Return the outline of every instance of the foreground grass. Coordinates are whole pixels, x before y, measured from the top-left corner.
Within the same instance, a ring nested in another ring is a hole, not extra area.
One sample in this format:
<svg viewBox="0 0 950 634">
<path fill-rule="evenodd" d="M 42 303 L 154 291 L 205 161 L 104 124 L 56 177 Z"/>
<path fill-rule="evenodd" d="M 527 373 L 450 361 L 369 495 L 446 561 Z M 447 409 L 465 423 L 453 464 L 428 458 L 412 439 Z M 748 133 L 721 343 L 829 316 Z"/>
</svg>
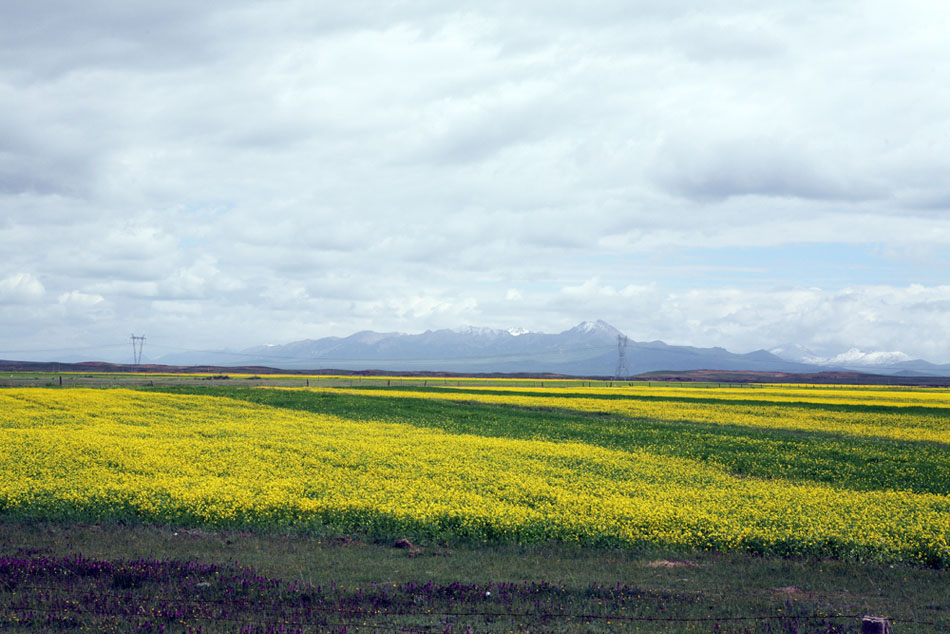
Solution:
<svg viewBox="0 0 950 634">
<path fill-rule="evenodd" d="M 699 553 L 686 557 L 673 552 L 588 549 L 561 544 L 440 548 L 394 548 L 394 543 L 159 527 L 10 522 L 0 522 L 0 631 L 22 632 L 89 629 L 118 632 L 335 631 L 492 632 L 860 632 L 860 614 L 889 616 L 897 633 L 950 631 L 950 572 L 900 564 L 882 565 L 830 560 L 767 558 L 738 554 Z"/>
</svg>

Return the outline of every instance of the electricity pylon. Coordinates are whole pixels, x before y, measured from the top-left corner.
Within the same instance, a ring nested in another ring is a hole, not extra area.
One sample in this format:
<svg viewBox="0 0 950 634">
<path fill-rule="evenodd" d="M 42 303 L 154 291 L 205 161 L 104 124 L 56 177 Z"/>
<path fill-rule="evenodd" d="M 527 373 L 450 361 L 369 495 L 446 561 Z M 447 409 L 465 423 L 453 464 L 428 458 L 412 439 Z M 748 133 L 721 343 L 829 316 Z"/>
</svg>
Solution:
<svg viewBox="0 0 950 634">
<path fill-rule="evenodd" d="M 618 334 L 617 338 L 618 348 L 618 361 L 615 373 L 615 379 L 620 380 L 628 378 L 629 372 L 626 360 L 626 350 L 628 341 L 628 337 L 626 335 Z"/>
<path fill-rule="evenodd" d="M 132 346 L 133 356 L 133 365 L 138 367 L 141 363 L 142 349 L 144 348 L 145 336 L 137 336 L 133 334 L 130 337 Z"/>
</svg>

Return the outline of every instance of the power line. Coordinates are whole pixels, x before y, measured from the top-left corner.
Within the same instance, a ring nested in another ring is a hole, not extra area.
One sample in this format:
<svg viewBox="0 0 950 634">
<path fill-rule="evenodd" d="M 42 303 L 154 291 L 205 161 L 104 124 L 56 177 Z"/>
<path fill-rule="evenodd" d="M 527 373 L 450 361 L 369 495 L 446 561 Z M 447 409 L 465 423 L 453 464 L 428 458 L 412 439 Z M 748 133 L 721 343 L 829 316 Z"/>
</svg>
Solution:
<svg viewBox="0 0 950 634">
<path fill-rule="evenodd" d="M 268 361 L 342 363 L 451 362 L 487 362 L 523 358 L 527 360 L 562 362 L 564 354 L 593 351 L 606 352 L 614 346 L 610 344 L 565 347 L 543 350 L 464 356 L 466 355 L 450 356 L 412 357 L 406 356 L 372 357 L 368 356 L 352 357 L 318 355 L 314 356 L 241 352 L 189 348 L 152 343 L 150 347 L 165 350 L 233 358 L 236 362 L 242 359 L 264 362 Z M 69 348 L 25 349 L 0 350 L 0 353 L 28 354 L 33 353 L 66 353 L 119 347 L 126 344 L 108 344 L 104 345 Z M 133 364 L 140 365 L 145 336 L 137 336 L 133 334 L 129 337 L 133 347 Z M 624 374 L 630 373 L 626 369 Z"/>
<path fill-rule="evenodd" d="M 543 359 L 566 353 L 588 351 L 606 351 L 612 348 L 613 344 L 590 346 L 567 347 L 538 351 L 527 351 L 512 353 L 501 353 L 489 355 L 465 356 L 402 357 L 347 357 L 309 356 L 278 354 L 218 351 L 214 350 L 198 350 L 152 343 L 152 347 L 163 349 L 249 359 L 263 361 L 273 360 L 311 362 L 364 362 L 368 363 L 381 362 L 429 362 L 452 361 L 488 361 L 518 358 Z"/>
<path fill-rule="evenodd" d="M 102 344 L 104 345 L 63 348 L 29 349 L 10 349 L 0 350 L 0 353 L 6 354 L 9 353 L 19 354 L 28 353 L 45 353 L 54 352 L 58 353 L 83 351 L 92 350 L 97 350 L 107 348 L 114 348 L 123 347 L 127 344 Z"/>
</svg>

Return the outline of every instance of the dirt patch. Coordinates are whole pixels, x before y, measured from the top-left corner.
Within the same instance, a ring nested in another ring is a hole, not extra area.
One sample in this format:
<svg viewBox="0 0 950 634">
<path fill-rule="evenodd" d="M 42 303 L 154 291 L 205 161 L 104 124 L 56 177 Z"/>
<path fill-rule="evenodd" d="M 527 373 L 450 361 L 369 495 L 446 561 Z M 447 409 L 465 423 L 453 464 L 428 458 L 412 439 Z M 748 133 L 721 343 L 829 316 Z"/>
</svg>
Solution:
<svg viewBox="0 0 950 634">
<path fill-rule="evenodd" d="M 644 565 L 651 568 L 697 568 L 701 566 L 698 563 L 685 560 L 670 560 L 662 559 L 648 562 Z"/>
<path fill-rule="evenodd" d="M 775 587 L 771 589 L 776 593 L 789 596 L 802 596 L 806 594 L 800 589 L 794 586 L 787 586 L 783 587 Z"/>
</svg>

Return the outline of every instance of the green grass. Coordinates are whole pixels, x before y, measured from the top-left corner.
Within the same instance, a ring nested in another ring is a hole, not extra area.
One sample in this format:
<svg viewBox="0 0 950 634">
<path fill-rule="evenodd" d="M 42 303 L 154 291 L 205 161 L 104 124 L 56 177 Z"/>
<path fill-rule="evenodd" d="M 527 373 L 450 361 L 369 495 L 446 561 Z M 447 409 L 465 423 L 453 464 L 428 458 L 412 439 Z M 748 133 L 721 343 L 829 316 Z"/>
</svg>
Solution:
<svg viewBox="0 0 950 634">
<path fill-rule="evenodd" d="M 128 571 L 138 559 L 219 565 L 220 573 L 192 579 L 202 586 L 147 581 L 137 585 L 115 572 L 105 579 L 51 576 L 43 582 L 56 590 L 31 597 L 42 607 L 69 612 L 76 632 L 86 623 L 105 624 L 93 610 L 78 610 L 55 600 L 83 589 L 100 604 L 111 596 L 153 605 L 157 597 L 174 596 L 186 606 L 200 591 L 200 599 L 230 606 L 241 586 L 226 582 L 247 566 L 242 578 L 266 578 L 250 605 L 237 605 L 227 618 L 265 621 L 289 617 L 289 610 L 319 595 L 332 623 L 349 625 L 348 631 L 419 631 L 485 632 L 538 631 L 563 633 L 586 632 L 860 632 L 859 614 L 885 615 L 894 620 L 896 633 L 932 632 L 950 629 L 950 572 L 903 565 L 879 565 L 827 560 L 762 558 L 739 554 L 699 554 L 690 557 L 659 551 L 620 551 L 548 545 L 439 549 L 396 549 L 392 542 L 374 543 L 283 535 L 184 530 L 172 527 L 36 524 L 0 521 L 0 556 L 37 559 L 78 555 Z M 193 617 L 169 624 L 167 631 L 234 631 L 235 622 Z M 4 616 L 14 614 L 9 607 L 25 599 L 26 589 L 0 588 L 0 631 L 49 631 L 44 627 L 4 627 Z M 140 631 L 136 617 L 124 623 L 112 623 L 108 631 Z M 340 631 L 340 627 L 316 627 L 301 631 Z"/>
<path fill-rule="evenodd" d="M 621 450 L 644 449 L 657 454 L 695 459 L 718 466 L 735 475 L 768 478 L 780 478 L 803 482 L 819 482 L 856 490 L 905 490 L 921 493 L 950 494 L 950 452 L 944 444 L 876 438 L 866 438 L 827 433 L 677 421 L 667 421 L 546 409 L 542 410 L 424 398 L 386 398 L 338 393 L 224 387 L 220 388 L 166 387 L 152 389 L 176 393 L 202 394 L 248 401 L 274 407 L 329 414 L 356 420 L 380 420 L 438 429 L 453 433 L 512 438 L 575 441 Z M 770 403 L 780 417 L 783 404 Z"/>
<path fill-rule="evenodd" d="M 332 387 L 386 387 L 409 386 L 422 388 L 434 386 L 452 387 L 473 386 L 495 386 L 535 388 L 542 387 L 613 386 L 622 385 L 614 381 L 604 380 L 506 378 L 432 377 L 357 375 L 284 374 L 279 370 L 273 373 L 263 372 L 259 374 L 229 373 L 226 368 L 219 368 L 215 374 L 108 372 L 78 372 L 0 371 L 0 387 L 103 387 L 172 386 L 182 385 L 199 386 L 229 385 L 233 386 Z M 721 384 L 692 382 L 663 384 L 695 387 L 714 387 Z"/>
</svg>

